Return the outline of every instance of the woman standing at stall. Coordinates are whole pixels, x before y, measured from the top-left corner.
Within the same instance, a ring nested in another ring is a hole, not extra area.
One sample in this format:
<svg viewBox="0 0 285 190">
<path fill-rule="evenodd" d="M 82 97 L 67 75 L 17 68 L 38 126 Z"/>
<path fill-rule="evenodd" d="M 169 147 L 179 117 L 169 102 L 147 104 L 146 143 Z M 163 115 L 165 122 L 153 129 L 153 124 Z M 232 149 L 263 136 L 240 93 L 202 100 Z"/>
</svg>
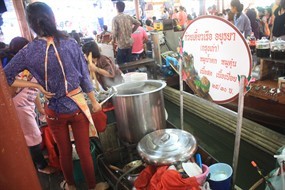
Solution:
<svg viewBox="0 0 285 190">
<path fill-rule="evenodd" d="M 47 174 L 55 173 L 56 169 L 48 165 L 47 161 L 45 159 L 41 149 L 42 138 L 40 129 L 36 121 L 36 117 L 35 108 L 37 108 L 38 112 L 44 115 L 45 114 L 38 95 L 38 90 L 33 88 L 14 88 L 12 91 L 13 102 L 16 109 L 17 115 L 20 121 L 20 125 L 22 130 L 33 161 L 37 168 L 39 172 Z M 7 61 L 5 65 L 7 65 L 14 55 L 18 53 L 21 49 L 29 43 L 29 41 L 22 37 L 16 37 L 11 40 L 7 54 L 6 61 Z M 17 75 L 17 79 L 29 81 L 37 82 L 33 77 L 28 71 L 24 71 Z"/>
<path fill-rule="evenodd" d="M 280 39 L 285 40 L 285 0 L 281 0 L 281 1 L 278 7 L 274 12 L 274 17 L 272 33 L 272 39 L 275 40 L 278 38 L 282 38 Z"/>
<path fill-rule="evenodd" d="M 239 0 L 232 0 L 231 3 L 231 12 L 235 14 L 234 17 L 234 24 L 240 31 L 244 36 L 246 38 L 251 35 L 252 30 L 251 27 L 250 21 L 248 17 L 242 12 L 243 10 L 243 4 L 241 4 Z"/>
<path fill-rule="evenodd" d="M 45 108 L 46 117 L 49 128 L 50 127 L 56 142 L 59 149 L 61 165 L 65 179 L 68 185 L 68 189 L 76 189 L 73 174 L 72 149 L 70 139 L 68 126 L 71 125 L 75 142 L 77 152 L 80 158 L 80 163 L 89 189 L 94 189 L 96 185 L 93 163 L 90 151 L 89 136 L 89 123 L 91 116 L 90 111 L 85 109 L 87 106 L 82 97 L 81 89 L 87 94 L 91 101 L 93 107 L 93 111 L 97 111 L 101 109 L 100 104 L 96 101 L 83 54 L 78 45 L 73 39 L 70 39 L 61 32 L 56 29 L 56 24 L 53 12 L 49 6 L 41 2 L 36 2 L 29 5 L 26 10 L 27 20 L 30 26 L 38 37 L 14 56 L 5 69 L 8 84 L 14 87 L 29 87 L 36 88 L 43 92 L 48 102 Z M 30 81 L 23 81 L 15 79 L 18 73 L 26 69 L 34 76 L 38 83 L 34 83 Z"/>
</svg>

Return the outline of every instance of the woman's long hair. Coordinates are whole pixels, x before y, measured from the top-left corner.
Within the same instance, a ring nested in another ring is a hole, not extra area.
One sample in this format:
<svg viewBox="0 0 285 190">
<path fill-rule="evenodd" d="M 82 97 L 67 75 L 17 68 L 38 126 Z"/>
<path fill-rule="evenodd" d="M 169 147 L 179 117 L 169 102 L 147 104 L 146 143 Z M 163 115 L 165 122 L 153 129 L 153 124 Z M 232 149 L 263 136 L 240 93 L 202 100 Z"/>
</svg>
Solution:
<svg viewBox="0 0 285 190">
<path fill-rule="evenodd" d="M 92 58 L 100 58 L 101 56 L 100 49 L 97 43 L 93 41 L 89 42 L 87 42 L 87 43 L 83 45 L 82 50 L 87 57 L 91 51 L 92 53 Z"/>
<path fill-rule="evenodd" d="M 237 13 L 238 12 L 236 15 L 236 19 L 239 18 L 239 17 L 241 14 L 243 10 L 243 4 L 241 4 L 239 0 L 232 0 L 231 2 L 231 6 L 234 7 L 238 8 L 237 9 Z"/>
<path fill-rule="evenodd" d="M 259 25 L 257 21 L 257 14 L 255 10 L 253 9 L 248 9 L 246 13 L 246 15 L 247 15 L 249 19 L 251 24 L 252 32 L 254 32 L 254 34 L 256 38 L 257 39 L 261 38 L 259 36 Z"/>
<path fill-rule="evenodd" d="M 285 0 L 281 0 L 279 6 L 281 8 L 285 9 Z"/>
<path fill-rule="evenodd" d="M 46 4 L 42 2 L 37 2 L 30 4 L 26 9 L 26 18 L 32 30 L 40 37 L 54 37 L 58 43 L 60 38 L 67 38 L 67 36 L 56 28 L 56 24 L 54 14 L 51 8 Z"/>
</svg>

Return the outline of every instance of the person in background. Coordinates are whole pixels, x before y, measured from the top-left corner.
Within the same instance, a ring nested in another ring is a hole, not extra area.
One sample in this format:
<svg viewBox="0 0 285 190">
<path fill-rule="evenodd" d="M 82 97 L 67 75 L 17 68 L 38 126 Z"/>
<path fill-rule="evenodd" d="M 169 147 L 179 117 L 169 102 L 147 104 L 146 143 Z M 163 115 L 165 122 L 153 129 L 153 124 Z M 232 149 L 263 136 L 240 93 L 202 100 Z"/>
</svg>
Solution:
<svg viewBox="0 0 285 190">
<path fill-rule="evenodd" d="M 89 67 L 91 71 L 96 73 L 96 78 L 97 80 L 104 89 L 105 90 L 115 85 L 119 84 L 123 82 L 122 73 L 118 67 L 111 60 L 111 59 L 106 56 L 101 54 L 98 46 L 96 42 L 91 41 L 83 45 L 82 49 L 84 53 L 86 58 L 88 57 L 91 52 L 92 54 L 92 64 L 89 63 Z"/>
<path fill-rule="evenodd" d="M 0 50 L 5 49 L 6 48 L 6 44 L 4 42 L 0 42 Z"/>
<path fill-rule="evenodd" d="M 41 104 L 37 89 L 33 88 L 18 88 L 15 95 L 13 98 L 13 102 L 15 106 L 18 117 L 20 121 L 20 125 L 22 129 L 28 148 L 29 148 L 32 159 L 36 166 L 39 172 L 47 174 L 51 174 L 56 172 L 56 168 L 49 166 L 43 155 L 41 148 L 42 139 L 41 132 L 38 125 L 36 120 L 35 106 L 40 114 L 45 115 L 45 112 Z M 33 76 L 27 71 L 22 71 L 17 77 L 17 79 L 29 81 L 33 82 L 37 82 Z"/>
<path fill-rule="evenodd" d="M 216 15 L 216 17 L 218 13 L 217 8 L 217 6 L 216 5 L 212 5 L 212 6 L 208 8 L 208 11 L 210 15 Z"/>
<path fill-rule="evenodd" d="M 172 20 L 173 26 L 174 31 L 181 31 L 182 29 L 182 28 L 179 24 L 179 23 L 178 19 L 174 19 Z"/>
<path fill-rule="evenodd" d="M 63 188 L 71 190 L 76 189 L 73 173 L 72 148 L 72 144 L 70 140 L 69 126 L 71 126 L 76 147 L 80 160 L 80 164 L 89 189 L 95 189 L 96 184 L 93 161 L 90 150 L 89 129 L 90 121 L 91 115 L 87 105 L 82 99 L 83 95 L 80 90 L 84 91 L 90 99 L 94 113 L 102 108 L 96 100 L 92 84 L 90 80 L 88 70 L 83 53 L 78 44 L 56 28 L 56 21 L 52 10 L 47 4 L 40 2 L 35 2 L 28 5 L 26 9 L 26 17 L 30 27 L 37 34 L 37 38 L 16 54 L 4 69 L 8 83 L 12 87 L 22 87 L 36 88 L 40 90 L 48 101 L 45 107 L 45 111 L 47 123 L 50 128 L 59 150 L 59 158 L 64 177 L 68 186 Z M 39 83 L 15 79 L 17 74 L 27 69 Z M 94 134 L 96 137 L 96 130 Z"/>
<path fill-rule="evenodd" d="M 188 13 L 187 18 L 187 27 L 193 20 L 193 19 L 190 13 L 189 15 Z"/>
<path fill-rule="evenodd" d="M 223 9 L 222 14 L 223 12 L 223 18 L 227 20 L 228 18 L 227 19 L 228 14 L 226 9 Z"/>
<path fill-rule="evenodd" d="M 222 11 L 224 19 L 226 19 L 227 21 L 228 15 L 228 11 L 229 13 L 230 9 L 225 9 Z"/>
<path fill-rule="evenodd" d="M 279 7 L 275 10 L 274 15 L 273 27 L 272 32 L 272 39 L 275 40 L 278 38 L 282 38 L 280 39 L 285 40 L 285 0 L 281 0 L 280 3 Z"/>
<path fill-rule="evenodd" d="M 249 36 L 251 35 L 252 30 L 250 25 L 250 21 L 248 17 L 242 12 L 243 10 L 243 4 L 241 4 L 239 0 L 232 0 L 231 3 L 231 12 L 235 14 L 234 17 L 234 24 L 240 31 L 243 35 L 244 35 L 245 39 Z"/>
<path fill-rule="evenodd" d="M 108 43 L 110 42 L 112 38 L 111 37 L 112 34 L 109 30 L 108 32 L 108 27 L 107 25 L 103 25 L 103 31 L 99 36 L 98 34 L 97 39 L 98 43 Z"/>
<path fill-rule="evenodd" d="M 258 17 L 260 32 L 260 38 L 264 37 L 268 38 L 270 35 L 270 30 L 268 26 L 267 19 L 265 15 L 265 9 L 261 7 L 259 7 L 257 8 L 258 12 Z"/>
<path fill-rule="evenodd" d="M 93 40 L 96 41 L 97 41 L 97 31 L 95 30 L 93 30 L 92 35 Z"/>
<path fill-rule="evenodd" d="M 259 25 L 259 21 L 257 19 L 257 15 L 255 9 L 249 9 L 246 11 L 246 15 L 247 15 L 249 19 L 251 24 L 252 32 L 253 32 L 256 39 L 260 39 L 259 31 L 260 33 Z"/>
<path fill-rule="evenodd" d="M 14 55 L 26 45 L 30 42 L 26 39 L 21 37 L 16 37 L 11 40 L 11 41 L 8 48 L 2 50 L 2 52 L 0 54 L 1 59 L 2 63 L 2 67 L 4 68 L 8 63 L 14 56 Z"/>
<path fill-rule="evenodd" d="M 116 58 L 117 64 L 123 64 L 131 61 L 132 49 L 133 39 L 131 38 L 131 34 L 140 26 L 140 22 L 129 15 L 123 13 L 125 8 L 125 3 L 119 0 L 116 4 L 118 15 L 113 18 L 112 25 L 112 30 L 113 37 L 112 41 L 114 44 L 116 40 L 118 51 L 117 49 L 117 54 Z"/>
<path fill-rule="evenodd" d="M 152 24 L 151 20 L 147 19 L 145 22 L 146 26 L 146 30 L 149 31 L 153 31 L 154 29 L 152 25 Z"/>
<path fill-rule="evenodd" d="M 182 27 L 183 30 L 186 26 L 187 22 L 187 15 L 185 11 L 185 8 L 182 6 L 179 7 L 179 12 L 178 21 L 179 21 L 178 25 Z"/>
<path fill-rule="evenodd" d="M 169 13 L 167 8 L 164 8 L 162 12 L 161 19 L 164 20 L 169 18 Z"/>
<path fill-rule="evenodd" d="M 273 20 L 272 9 L 269 7 L 268 6 L 265 10 L 265 16 L 269 29 L 271 33 L 272 30 Z"/>
<path fill-rule="evenodd" d="M 145 56 L 144 45 L 148 40 L 148 37 L 146 32 L 142 26 L 139 26 L 135 32 L 131 34 L 134 42 L 132 48 L 133 61 L 134 60 L 138 60 L 144 57 Z"/>
<path fill-rule="evenodd" d="M 179 15 L 179 12 L 177 8 L 176 9 L 175 7 L 174 12 L 172 15 L 172 19 L 176 19 L 174 18 L 178 19 Z"/>
<path fill-rule="evenodd" d="M 234 16 L 235 14 L 230 11 L 227 13 L 227 20 L 233 24 L 234 24 Z"/>
<path fill-rule="evenodd" d="M 3 68 L 7 65 L 8 61 L 4 59 L 7 59 L 7 57 L 9 54 L 8 55 L 9 50 L 7 45 L 3 42 L 0 42 L 0 56 L 1 64 L 2 68 Z"/>
<path fill-rule="evenodd" d="M 75 40 L 80 46 L 81 42 L 80 38 L 79 33 L 78 33 L 74 30 L 73 29 L 69 35 L 71 38 L 75 39 Z"/>
<path fill-rule="evenodd" d="M 4 42 L 0 42 L 0 58 L 2 66 L 2 67 L 6 66 L 3 64 L 3 60 L 6 56 L 6 53 L 7 49 L 6 48 L 6 44 Z"/>
<path fill-rule="evenodd" d="M 216 17 L 217 16 L 223 18 L 224 18 L 224 17 L 223 13 L 217 13 Z"/>
<path fill-rule="evenodd" d="M 275 2 L 271 5 L 272 9 L 272 13 L 274 13 L 277 8 L 279 7 L 281 0 L 275 0 Z M 273 15 L 274 17 L 274 14 Z"/>
<path fill-rule="evenodd" d="M 191 8 L 191 15 L 193 19 L 197 18 L 197 15 L 194 9 L 195 8 Z"/>
</svg>

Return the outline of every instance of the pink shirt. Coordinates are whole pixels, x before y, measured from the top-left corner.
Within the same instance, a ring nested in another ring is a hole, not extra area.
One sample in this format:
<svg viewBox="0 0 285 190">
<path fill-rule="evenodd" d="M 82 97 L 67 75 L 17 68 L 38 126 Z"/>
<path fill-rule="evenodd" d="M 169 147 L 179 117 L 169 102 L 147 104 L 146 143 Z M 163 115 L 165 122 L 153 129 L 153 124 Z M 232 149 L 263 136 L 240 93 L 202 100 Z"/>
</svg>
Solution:
<svg viewBox="0 0 285 190">
<path fill-rule="evenodd" d="M 39 129 L 38 125 L 36 121 L 35 104 L 35 100 L 37 96 L 38 92 L 38 90 L 37 89 L 29 88 L 23 88 L 13 99 L 14 105 L 16 109 L 18 117 L 27 145 L 28 146 L 34 146 L 40 144 L 42 140 L 41 133 Z M 34 82 L 38 82 L 33 78 L 31 81 Z"/>
<path fill-rule="evenodd" d="M 179 19 L 179 12 L 177 13 L 173 13 L 172 18 L 173 19 Z"/>
<path fill-rule="evenodd" d="M 187 20 L 187 15 L 184 11 L 180 11 L 179 14 L 179 19 L 178 17 L 179 21 L 179 25 L 182 27 L 186 25 L 187 23 L 186 24 Z"/>
<path fill-rule="evenodd" d="M 143 52 L 144 50 L 144 41 L 148 40 L 148 37 L 146 32 L 140 25 L 135 32 L 131 35 L 134 41 L 132 48 L 132 53 L 139 54 Z"/>
</svg>

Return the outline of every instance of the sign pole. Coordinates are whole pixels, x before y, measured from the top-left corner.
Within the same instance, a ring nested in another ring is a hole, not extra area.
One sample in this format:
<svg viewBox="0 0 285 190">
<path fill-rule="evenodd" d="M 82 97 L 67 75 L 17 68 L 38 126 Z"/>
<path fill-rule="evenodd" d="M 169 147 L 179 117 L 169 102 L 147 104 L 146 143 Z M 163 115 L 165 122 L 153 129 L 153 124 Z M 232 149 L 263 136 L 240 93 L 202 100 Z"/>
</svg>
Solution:
<svg viewBox="0 0 285 190">
<path fill-rule="evenodd" d="M 184 115 L 183 108 L 184 110 L 183 101 L 183 78 L 182 74 L 183 64 L 183 48 L 182 39 L 179 38 L 179 53 L 181 57 L 179 59 L 179 81 L 180 97 L 180 121 L 181 129 L 184 130 Z"/>
<path fill-rule="evenodd" d="M 180 121 L 181 129 L 184 130 L 184 115 L 183 108 L 184 110 L 183 101 L 183 86 L 182 67 L 183 67 L 182 58 L 180 58 L 179 61 L 179 78 L 180 94 Z"/>
<path fill-rule="evenodd" d="M 237 125 L 235 139 L 234 151 L 233 160 L 233 186 L 236 182 L 237 167 L 238 163 L 239 155 L 240 144 L 241 132 L 243 115 L 244 105 L 244 96 L 245 82 L 246 78 L 243 74 L 240 79 L 239 94 L 238 106 Z"/>
</svg>

